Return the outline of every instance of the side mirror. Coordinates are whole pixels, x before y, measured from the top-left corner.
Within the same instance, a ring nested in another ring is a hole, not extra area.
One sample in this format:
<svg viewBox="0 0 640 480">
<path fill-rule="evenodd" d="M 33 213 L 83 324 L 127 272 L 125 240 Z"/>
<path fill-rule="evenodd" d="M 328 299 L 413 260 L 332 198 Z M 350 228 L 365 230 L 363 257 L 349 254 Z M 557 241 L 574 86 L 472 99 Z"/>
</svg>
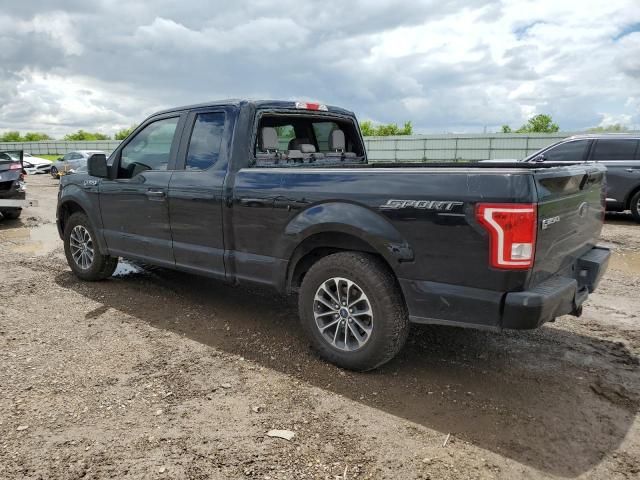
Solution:
<svg viewBox="0 0 640 480">
<path fill-rule="evenodd" d="M 546 161 L 546 158 L 544 154 L 541 154 L 537 156 L 532 160 L 535 162 L 542 162 Z"/>
<path fill-rule="evenodd" d="M 107 159 L 105 154 L 93 154 L 88 158 L 87 163 L 87 167 L 89 175 L 96 177 L 103 178 L 108 178 L 109 175 L 107 163 Z"/>
</svg>

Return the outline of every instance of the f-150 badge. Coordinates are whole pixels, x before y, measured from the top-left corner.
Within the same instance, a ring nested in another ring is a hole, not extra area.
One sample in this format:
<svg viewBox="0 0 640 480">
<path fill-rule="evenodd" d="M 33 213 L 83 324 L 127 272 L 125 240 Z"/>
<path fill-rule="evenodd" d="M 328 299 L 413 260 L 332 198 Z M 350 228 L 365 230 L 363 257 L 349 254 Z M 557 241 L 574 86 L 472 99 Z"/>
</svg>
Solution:
<svg viewBox="0 0 640 480">
<path fill-rule="evenodd" d="M 413 208 L 426 210 L 443 211 L 452 211 L 457 206 L 462 206 L 464 202 L 452 201 L 424 200 L 411 200 L 389 199 L 386 203 L 380 206 L 381 209 L 394 209 Z"/>
</svg>

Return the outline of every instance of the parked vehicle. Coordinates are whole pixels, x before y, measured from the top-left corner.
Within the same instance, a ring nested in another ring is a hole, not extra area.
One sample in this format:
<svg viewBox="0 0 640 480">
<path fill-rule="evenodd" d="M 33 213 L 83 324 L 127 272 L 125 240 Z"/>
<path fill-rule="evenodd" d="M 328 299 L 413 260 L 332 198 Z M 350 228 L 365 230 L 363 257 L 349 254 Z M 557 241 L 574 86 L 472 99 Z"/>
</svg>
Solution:
<svg viewBox="0 0 640 480">
<path fill-rule="evenodd" d="M 20 217 L 26 196 L 26 185 L 24 179 L 24 172 L 20 158 L 19 152 L 0 152 L 0 215 L 5 219 L 16 219 Z"/>
<path fill-rule="evenodd" d="M 369 164 L 354 113 L 340 108 L 304 102 L 268 101 L 226 101 L 162 111 L 146 119 L 109 157 L 94 155 L 88 160 L 88 173 L 65 176 L 61 180 L 56 220 L 71 270 L 81 279 L 91 281 L 110 277 L 121 257 L 217 278 L 232 283 L 265 285 L 283 293 L 298 293 L 300 320 L 314 347 L 328 360 L 349 369 L 368 370 L 389 361 L 405 343 L 411 322 L 452 325 L 493 330 L 535 328 L 564 314 L 580 315 L 583 302 L 596 287 L 607 266 L 610 250 L 596 246 L 604 217 L 603 166 L 596 164 L 561 165 L 529 162 L 506 164 Z"/>
<path fill-rule="evenodd" d="M 103 154 L 106 152 L 99 150 L 76 150 L 78 151 L 73 151 L 66 154 L 60 159 L 54 162 L 50 170 L 52 177 L 57 178 L 68 173 L 73 173 L 78 168 L 82 166 L 86 166 L 87 159 L 94 154 Z"/>
<path fill-rule="evenodd" d="M 640 134 L 593 134 L 572 136 L 546 147 L 522 160 L 526 162 L 550 162 L 563 164 L 587 161 L 602 162 L 607 168 L 606 183 L 607 187 L 606 200 L 606 209 L 612 211 L 621 211 L 630 210 L 635 220 L 640 222 Z"/>
<path fill-rule="evenodd" d="M 26 173 L 30 175 L 37 174 L 42 174 L 49 173 L 51 169 L 53 162 L 49 160 L 40 157 L 34 156 L 32 154 L 25 152 L 23 155 L 23 166 Z"/>
</svg>

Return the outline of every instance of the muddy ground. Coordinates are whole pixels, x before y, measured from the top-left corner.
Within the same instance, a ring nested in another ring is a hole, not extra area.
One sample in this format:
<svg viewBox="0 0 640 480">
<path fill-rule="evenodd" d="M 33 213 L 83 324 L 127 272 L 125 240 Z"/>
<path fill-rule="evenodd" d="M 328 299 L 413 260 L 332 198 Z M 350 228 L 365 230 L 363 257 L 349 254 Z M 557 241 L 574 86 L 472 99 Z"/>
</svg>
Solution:
<svg viewBox="0 0 640 480">
<path fill-rule="evenodd" d="M 118 276 L 100 283 L 82 283 L 70 274 L 53 224 L 57 182 L 45 176 L 29 178 L 30 195 L 41 203 L 18 221 L 0 223 L 0 478 L 106 478 L 321 479 L 576 478 L 611 479 L 640 478 L 640 363 L 640 227 L 624 215 L 608 216 L 602 239 L 614 249 L 615 258 L 597 293 L 591 296 L 581 318 L 565 317 L 536 331 L 495 333 L 440 327 L 416 327 L 405 350 L 393 361 L 373 373 L 361 374 L 343 371 L 318 359 L 300 333 L 294 301 L 260 290 L 233 288 L 208 279 L 160 270 L 138 270 L 121 263 Z M 273 428 L 295 431 L 292 441 L 265 436 Z"/>
</svg>

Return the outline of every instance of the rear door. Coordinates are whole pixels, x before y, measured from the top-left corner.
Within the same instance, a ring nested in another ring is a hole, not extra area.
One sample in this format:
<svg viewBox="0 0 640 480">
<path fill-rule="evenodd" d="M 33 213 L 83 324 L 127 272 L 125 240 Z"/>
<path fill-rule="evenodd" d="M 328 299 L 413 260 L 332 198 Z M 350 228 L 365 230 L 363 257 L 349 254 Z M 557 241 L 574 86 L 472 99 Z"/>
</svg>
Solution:
<svg viewBox="0 0 640 480">
<path fill-rule="evenodd" d="M 128 256 L 159 264 L 174 265 L 167 196 L 169 183 L 175 165 L 181 130 L 184 124 L 185 115 L 174 113 L 149 120 L 114 153 L 110 179 L 101 179 L 99 187 L 104 238 L 112 255 Z"/>
<path fill-rule="evenodd" d="M 596 245 L 602 228 L 604 213 L 604 199 L 603 184 L 605 177 L 605 168 L 599 164 L 582 164 L 571 166 L 566 166 L 535 170 L 534 174 L 538 198 L 538 224 L 535 261 L 530 284 L 534 285 L 558 273 L 572 277 L 575 260 Z"/>
<path fill-rule="evenodd" d="M 590 160 L 601 162 L 607 167 L 607 203 L 624 209 L 630 193 L 640 186 L 640 160 L 637 160 L 639 153 L 639 142 L 635 139 L 614 138 L 610 139 L 597 139 L 590 155 Z"/>
<path fill-rule="evenodd" d="M 228 165 L 235 115 L 235 107 L 224 107 L 193 111 L 187 117 L 182 141 L 180 146 L 176 168 L 169 185 L 168 198 L 174 254 L 176 265 L 181 268 L 219 278 L 225 278 L 223 227 L 222 211 L 223 207 L 223 189 Z"/>
</svg>

